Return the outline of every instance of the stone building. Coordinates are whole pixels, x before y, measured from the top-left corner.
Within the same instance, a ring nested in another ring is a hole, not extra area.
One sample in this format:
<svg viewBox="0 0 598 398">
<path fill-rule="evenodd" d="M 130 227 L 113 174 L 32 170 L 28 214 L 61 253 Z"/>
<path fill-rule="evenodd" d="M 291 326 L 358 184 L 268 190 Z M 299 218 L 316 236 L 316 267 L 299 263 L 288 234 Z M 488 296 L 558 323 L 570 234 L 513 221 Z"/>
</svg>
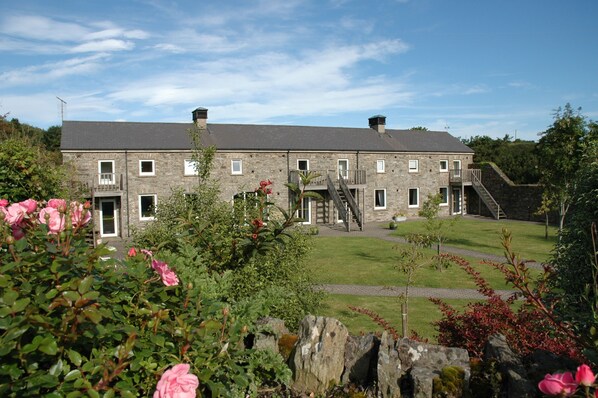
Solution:
<svg viewBox="0 0 598 398">
<path fill-rule="evenodd" d="M 369 128 L 313 127 L 299 126 L 220 124 L 207 123 L 208 109 L 198 108 L 192 112 L 193 123 L 155 123 L 63 121 L 61 149 L 65 163 L 70 163 L 76 168 L 79 180 L 87 186 L 89 197 L 93 202 L 98 237 L 128 237 L 132 226 L 141 227 L 153 218 L 152 209 L 169 196 L 173 187 L 181 187 L 190 193 L 198 180 L 192 157 L 192 142 L 188 133 L 194 126 L 202 129 L 202 145 L 213 145 L 217 148 L 212 175 L 220 183 L 222 199 L 231 200 L 235 195 L 254 191 L 262 179 L 274 181 L 272 199 L 280 206 L 288 206 L 290 199 L 285 183 L 298 181 L 298 172 L 310 170 L 321 176 L 308 188 L 322 194 L 324 201 L 305 200 L 299 213 L 306 224 L 343 223 L 348 228 L 363 228 L 366 222 L 391 220 L 396 213 L 415 217 L 429 194 L 442 193 L 442 216 L 464 213 L 469 190 L 476 185 L 472 180 L 473 151 L 446 132 L 385 129 L 385 116 L 369 117 Z"/>
</svg>

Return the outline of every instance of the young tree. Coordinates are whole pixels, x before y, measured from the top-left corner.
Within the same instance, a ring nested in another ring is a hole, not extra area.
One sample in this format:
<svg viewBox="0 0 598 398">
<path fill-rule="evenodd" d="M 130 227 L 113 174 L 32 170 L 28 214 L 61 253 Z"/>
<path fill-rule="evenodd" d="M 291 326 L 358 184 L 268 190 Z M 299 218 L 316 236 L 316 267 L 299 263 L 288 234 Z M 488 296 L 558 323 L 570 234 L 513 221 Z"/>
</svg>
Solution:
<svg viewBox="0 0 598 398">
<path fill-rule="evenodd" d="M 448 239 L 448 229 L 457 221 L 457 217 L 449 218 L 440 218 L 439 215 L 442 198 L 439 193 L 434 195 L 429 194 L 427 198 L 418 214 L 422 217 L 426 218 L 424 225 L 431 242 L 435 243 L 437 247 L 437 254 L 441 253 L 443 243 Z M 449 264 L 446 262 L 442 261 L 442 257 L 436 257 L 436 266 L 438 270 L 443 270 L 441 269 Z"/>
<path fill-rule="evenodd" d="M 543 133 L 536 147 L 538 155 L 541 177 L 541 182 L 544 187 L 547 198 L 555 204 L 559 215 L 559 232 L 563 229 L 567 213 L 573 199 L 572 194 L 575 190 L 574 186 L 576 173 L 585 167 L 582 156 L 588 139 L 593 139 L 591 126 L 581 114 L 581 108 L 574 110 L 570 104 L 566 104 L 564 109 L 560 108 L 555 112 L 553 124 Z"/>
</svg>

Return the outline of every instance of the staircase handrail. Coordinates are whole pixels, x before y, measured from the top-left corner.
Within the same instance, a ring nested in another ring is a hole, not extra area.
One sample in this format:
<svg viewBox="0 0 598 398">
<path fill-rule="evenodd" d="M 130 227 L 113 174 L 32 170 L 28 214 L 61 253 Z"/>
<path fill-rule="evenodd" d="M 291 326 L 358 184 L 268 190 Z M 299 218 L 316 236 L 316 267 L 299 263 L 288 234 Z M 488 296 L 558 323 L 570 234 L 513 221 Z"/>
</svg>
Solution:
<svg viewBox="0 0 598 398">
<path fill-rule="evenodd" d="M 481 181 L 481 170 L 477 169 L 471 170 L 472 182 L 472 186 L 477 190 L 479 189 L 485 193 L 485 197 L 482 197 L 482 200 L 487 204 L 489 209 L 493 214 L 496 219 L 500 219 L 501 213 L 506 216 L 503 210 L 502 211 L 500 206 L 483 184 Z M 490 202 L 491 206 L 485 201 L 486 197 Z"/>
<path fill-rule="evenodd" d="M 349 230 L 349 221 L 347 216 L 347 212 L 339 195 L 336 189 L 336 187 L 329 173 L 327 175 L 327 187 L 328 191 L 332 198 L 334 203 L 338 210 L 342 220 L 347 230 Z"/>
<path fill-rule="evenodd" d="M 347 185 L 345 180 L 339 174 L 339 185 L 344 195 L 351 210 L 355 216 L 358 224 L 362 230 L 362 215 L 360 210 L 355 199 L 351 193 Z"/>
</svg>

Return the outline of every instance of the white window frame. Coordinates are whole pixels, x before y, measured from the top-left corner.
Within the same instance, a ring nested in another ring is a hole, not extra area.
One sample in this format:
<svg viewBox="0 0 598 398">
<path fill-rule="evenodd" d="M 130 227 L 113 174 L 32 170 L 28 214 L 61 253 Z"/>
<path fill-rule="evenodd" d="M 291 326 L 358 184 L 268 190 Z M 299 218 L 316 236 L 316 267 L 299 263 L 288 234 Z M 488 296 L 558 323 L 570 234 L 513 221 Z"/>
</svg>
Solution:
<svg viewBox="0 0 598 398">
<path fill-rule="evenodd" d="M 411 159 L 407 162 L 409 162 L 409 173 L 417 173 L 419 170 L 419 160 L 415 159 Z M 416 165 L 414 166 L 416 167 L 412 167 L 412 164 Z"/>
<path fill-rule="evenodd" d="M 348 179 L 349 177 L 349 170 L 350 164 L 349 159 L 344 158 L 342 159 L 338 159 L 337 161 L 337 165 L 338 175 L 342 177 L 344 179 Z M 346 169 L 341 169 L 341 163 L 347 164 L 346 165 Z"/>
<path fill-rule="evenodd" d="M 196 166 L 199 163 L 195 160 L 191 159 L 184 159 L 184 176 L 196 176 L 200 173 Z"/>
<path fill-rule="evenodd" d="M 376 172 L 379 173 L 385 173 L 385 160 L 383 159 L 379 159 L 377 160 L 376 161 Z"/>
<path fill-rule="evenodd" d="M 242 159 L 231 159 L 231 175 L 242 175 L 243 173 L 243 163 Z M 235 170 L 235 163 L 238 163 L 239 167 L 239 170 Z"/>
<path fill-rule="evenodd" d="M 461 165 L 461 160 L 453 160 L 453 164 L 454 176 L 457 177 L 461 177 L 462 172 Z"/>
<path fill-rule="evenodd" d="M 418 208 L 419 206 L 419 196 L 420 198 L 419 192 L 419 188 L 409 188 L 408 191 L 408 207 L 411 208 Z M 410 203 L 411 195 L 411 191 L 414 190 L 416 191 L 416 204 L 412 204 Z"/>
<path fill-rule="evenodd" d="M 143 159 L 139 160 L 139 176 L 154 176 L 156 175 L 155 170 L 155 160 L 147 159 Z M 142 169 L 142 163 L 145 163 L 143 162 L 148 162 L 152 164 L 151 172 L 143 172 Z"/>
<path fill-rule="evenodd" d="M 142 202 L 142 198 L 147 197 L 153 197 L 154 214 L 157 206 L 157 194 L 139 194 L 138 196 L 138 200 L 139 220 L 142 221 L 147 221 L 156 219 L 153 215 L 148 217 L 143 215 Z"/>
<path fill-rule="evenodd" d="M 439 187 L 439 192 L 441 196 L 441 200 L 443 199 L 447 199 L 446 200 L 445 202 L 441 202 L 440 201 L 439 206 L 448 206 L 449 204 L 449 187 Z M 443 198 L 442 191 L 443 190 L 445 190 L 446 194 L 445 198 L 444 196 Z"/>
<path fill-rule="evenodd" d="M 113 160 L 98 160 L 98 181 L 99 185 L 113 185 L 116 183 L 115 172 L 115 161 Z M 105 163 L 110 163 L 111 165 L 112 172 L 110 173 L 102 173 L 102 164 Z M 110 174 L 110 178 L 102 178 L 102 174 L 106 175 Z"/>
<path fill-rule="evenodd" d="M 309 171 L 310 168 L 310 164 L 309 159 L 297 159 L 297 170 L 302 171 Z M 307 169 L 301 169 L 299 164 L 301 163 L 299 162 L 305 162 L 307 167 L 305 168 Z"/>
<path fill-rule="evenodd" d="M 311 198 L 303 198 L 297 211 L 296 214 L 297 217 L 302 219 L 304 220 L 299 223 L 302 225 L 309 225 L 312 223 L 311 206 Z"/>
<path fill-rule="evenodd" d="M 446 159 L 441 159 L 439 162 L 439 171 L 442 172 L 448 172 L 449 170 L 449 161 Z M 443 162 L 445 162 L 445 166 L 443 169 Z"/>
<path fill-rule="evenodd" d="M 382 210 L 386 209 L 387 205 L 387 194 L 386 189 L 375 189 L 374 192 L 374 209 L 377 210 Z M 376 204 L 376 200 L 378 196 L 378 192 L 381 191 L 383 192 L 383 199 L 384 203 L 383 206 L 377 206 Z"/>
</svg>

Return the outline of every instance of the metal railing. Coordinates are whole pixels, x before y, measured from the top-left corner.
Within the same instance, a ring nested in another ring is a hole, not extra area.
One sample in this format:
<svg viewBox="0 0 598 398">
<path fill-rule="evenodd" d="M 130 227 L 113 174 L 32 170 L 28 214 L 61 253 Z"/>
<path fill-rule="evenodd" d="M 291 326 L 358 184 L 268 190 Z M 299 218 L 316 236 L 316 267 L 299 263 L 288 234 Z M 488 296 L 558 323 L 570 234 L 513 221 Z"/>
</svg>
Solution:
<svg viewBox="0 0 598 398">
<path fill-rule="evenodd" d="M 492 196 L 486 188 L 482 183 L 481 176 L 481 170 L 477 169 L 472 169 L 470 174 L 472 181 L 472 186 L 482 200 L 493 215 L 495 219 L 506 218 L 506 215 L 496 200 Z"/>
<path fill-rule="evenodd" d="M 466 169 L 452 169 L 450 170 L 449 171 L 449 182 L 452 183 L 471 183 L 472 181 L 472 171 L 474 170 Z"/>
<path fill-rule="evenodd" d="M 328 191 L 339 213 L 340 218 L 343 222 L 348 232 L 349 229 L 349 224 L 350 220 L 348 218 L 348 213 L 339 194 L 337 190 L 334 182 L 328 173 L 326 177 Z"/>
<path fill-rule="evenodd" d="M 359 227 L 363 230 L 363 221 L 361 212 L 357 203 L 355 199 L 351 193 L 347 184 L 346 183 L 344 178 L 339 178 L 339 185 L 352 212 L 355 217 Z M 349 222 L 352 220 L 348 220 Z"/>
<path fill-rule="evenodd" d="M 335 183 L 339 178 L 343 178 L 347 185 L 366 185 L 366 171 L 362 169 L 350 169 L 348 170 L 342 170 L 343 177 L 337 170 L 309 170 L 312 172 L 321 175 L 311 181 L 311 186 L 326 186 L 328 175 Z M 299 173 L 306 172 L 301 170 L 290 170 L 289 182 L 299 184 L 300 182 Z"/>
</svg>

